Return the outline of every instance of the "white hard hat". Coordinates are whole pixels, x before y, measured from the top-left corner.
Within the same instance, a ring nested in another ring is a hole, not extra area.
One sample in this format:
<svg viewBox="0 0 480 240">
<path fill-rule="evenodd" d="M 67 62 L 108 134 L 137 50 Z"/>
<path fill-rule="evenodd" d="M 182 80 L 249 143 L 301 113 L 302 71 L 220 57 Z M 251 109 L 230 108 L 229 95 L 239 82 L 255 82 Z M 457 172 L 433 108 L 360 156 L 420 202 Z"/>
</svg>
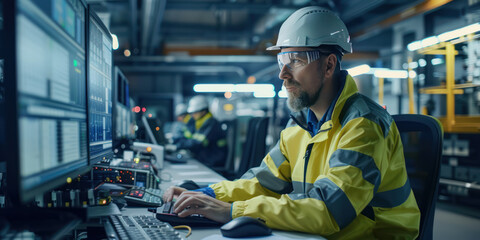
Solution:
<svg viewBox="0 0 480 240">
<path fill-rule="evenodd" d="M 198 112 L 204 110 L 208 110 L 208 103 L 207 99 L 203 96 L 202 95 L 199 95 L 195 96 L 191 99 L 190 100 L 188 106 L 188 110 L 187 108 L 188 113 L 193 113 Z"/>
<path fill-rule="evenodd" d="M 280 29 L 277 44 L 274 46 L 267 48 L 267 50 L 277 50 L 288 47 L 318 47 L 321 45 L 334 45 L 340 47 L 343 53 L 352 53 L 352 46 L 350 42 L 350 37 L 347 29 L 344 23 L 339 17 L 329 10 L 318 6 L 308 6 L 300 9 L 296 11 L 285 20 Z"/>
<path fill-rule="evenodd" d="M 187 114 L 187 105 L 182 103 L 181 103 L 177 105 L 175 109 L 175 116 L 178 116 Z"/>
</svg>

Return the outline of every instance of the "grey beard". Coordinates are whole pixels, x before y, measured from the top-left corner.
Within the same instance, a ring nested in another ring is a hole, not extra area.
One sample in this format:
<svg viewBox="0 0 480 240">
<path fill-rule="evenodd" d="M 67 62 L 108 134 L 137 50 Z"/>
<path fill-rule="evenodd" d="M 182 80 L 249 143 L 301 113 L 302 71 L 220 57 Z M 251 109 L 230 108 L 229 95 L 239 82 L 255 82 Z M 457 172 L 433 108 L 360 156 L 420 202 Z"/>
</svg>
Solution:
<svg viewBox="0 0 480 240">
<path fill-rule="evenodd" d="M 294 112 L 298 112 L 302 110 L 315 104 L 320 95 L 321 89 L 322 91 L 323 86 L 321 86 L 314 95 L 313 97 L 310 97 L 307 92 L 303 91 L 301 91 L 299 96 L 298 97 L 292 96 L 290 93 L 288 96 L 287 106 Z"/>
<path fill-rule="evenodd" d="M 292 96 L 290 93 L 288 96 L 287 106 L 294 112 L 298 112 L 307 107 L 311 106 L 310 100 L 308 95 L 307 93 L 302 91 L 298 97 Z"/>
</svg>

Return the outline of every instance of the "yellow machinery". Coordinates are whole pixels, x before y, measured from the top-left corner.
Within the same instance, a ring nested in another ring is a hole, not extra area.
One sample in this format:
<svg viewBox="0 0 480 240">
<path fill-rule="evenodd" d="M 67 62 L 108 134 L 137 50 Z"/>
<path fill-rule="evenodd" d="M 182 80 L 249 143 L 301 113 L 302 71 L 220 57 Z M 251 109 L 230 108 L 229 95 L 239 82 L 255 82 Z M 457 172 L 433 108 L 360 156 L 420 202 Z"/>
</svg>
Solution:
<svg viewBox="0 0 480 240">
<path fill-rule="evenodd" d="M 447 109 L 447 113 L 445 117 L 440 117 L 439 119 L 442 123 L 445 132 L 456 133 L 480 133 L 480 116 L 455 116 L 455 101 L 454 94 L 463 94 L 465 88 L 476 87 L 480 86 L 480 85 L 471 83 L 459 84 L 455 84 L 455 56 L 459 53 L 455 49 L 454 43 L 455 44 L 473 39 L 473 36 L 468 36 L 454 42 L 443 42 L 426 48 L 418 49 L 419 54 L 434 55 L 445 55 L 446 69 L 446 85 L 424 88 L 420 89 L 420 93 L 429 94 L 446 94 Z M 409 86 L 409 93 L 411 90 Z M 412 84 L 412 90 L 413 88 L 413 82 Z"/>
</svg>

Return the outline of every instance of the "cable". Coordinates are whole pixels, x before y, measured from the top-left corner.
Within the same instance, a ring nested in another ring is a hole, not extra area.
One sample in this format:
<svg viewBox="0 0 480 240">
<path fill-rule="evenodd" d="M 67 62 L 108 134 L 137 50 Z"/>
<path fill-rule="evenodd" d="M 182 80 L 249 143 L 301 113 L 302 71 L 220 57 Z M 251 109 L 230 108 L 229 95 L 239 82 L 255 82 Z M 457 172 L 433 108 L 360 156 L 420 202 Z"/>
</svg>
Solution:
<svg viewBox="0 0 480 240">
<path fill-rule="evenodd" d="M 190 236 L 192 231 L 191 227 L 186 225 L 179 225 L 172 228 L 177 229 L 187 229 L 188 231 L 187 235 L 184 237 L 186 238 Z"/>
</svg>

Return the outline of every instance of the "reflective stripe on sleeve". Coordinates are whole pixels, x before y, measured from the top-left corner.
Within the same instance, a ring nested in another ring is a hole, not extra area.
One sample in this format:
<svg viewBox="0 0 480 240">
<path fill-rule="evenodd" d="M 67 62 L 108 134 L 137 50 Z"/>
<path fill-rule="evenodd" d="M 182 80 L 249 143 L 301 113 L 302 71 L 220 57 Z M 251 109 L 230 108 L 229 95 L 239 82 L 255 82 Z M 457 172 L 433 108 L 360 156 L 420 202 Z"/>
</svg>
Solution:
<svg viewBox="0 0 480 240">
<path fill-rule="evenodd" d="M 374 185 L 374 192 L 375 194 L 380 184 L 381 178 L 381 174 L 375 163 L 374 159 L 369 156 L 355 151 L 342 149 L 338 149 L 331 155 L 330 159 L 329 164 L 331 168 L 335 167 L 346 166 L 350 165 L 355 167 L 361 170 L 363 178 L 367 181 Z"/>
<path fill-rule="evenodd" d="M 341 229 L 345 227 L 356 218 L 356 212 L 353 206 L 348 198 L 341 188 L 340 188 L 328 178 L 324 178 L 316 181 L 308 192 L 308 194 L 300 193 L 293 193 L 288 195 L 292 200 L 296 200 L 308 198 L 314 198 L 323 201 L 337 223 Z"/>
<path fill-rule="evenodd" d="M 186 130 L 184 133 L 184 137 L 188 139 L 192 138 L 192 133 L 190 131 Z"/>
<path fill-rule="evenodd" d="M 282 163 L 287 160 L 283 154 L 282 153 L 280 149 L 279 143 L 278 143 L 270 150 L 269 154 L 271 158 L 275 164 L 275 165 L 278 169 Z"/>
<path fill-rule="evenodd" d="M 353 206 L 348 198 L 341 188 L 337 186 L 334 182 L 327 178 L 323 178 L 316 181 L 314 184 L 315 187 L 311 189 L 308 193 L 309 197 L 317 199 L 323 201 L 337 223 L 341 230 L 342 229 L 352 222 L 356 217 L 356 212 Z"/>
<path fill-rule="evenodd" d="M 196 133 L 194 134 L 193 134 L 192 138 L 200 142 L 203 142 L 206 138 L 206 136 L 202 134 Z"/>
<path fill-rule="evenodd" d="M 407 200 L 410 194 L 411 190 L 411 186 L 410 186 L 408 178 L 406 182 L 403 186 L 396 189 L 386 191 L 382 192 L 377 192 L 371 202 L 370 205 L 374 207 L 391 208 L 399 206 Z"/>
<path fill-rule="evenodd" d="M 256 177 L 259 183 L 264 187 L 271 191 L 275 192 L 279 194 L 284 194 L 292 192 L 292 183 L 285 181 L 274 176 L 266 164 L 263 161 L 259 167 L 252 168 L 245 173 L 240 179 L 251 179 Z"/>
<path fill-rule="evenodd" d="M 226 139 L 221 139 L 217 141 L 217 146 L 219 147 L 223 147 L 227 145 L 227 143 Z"/>
</svg>

